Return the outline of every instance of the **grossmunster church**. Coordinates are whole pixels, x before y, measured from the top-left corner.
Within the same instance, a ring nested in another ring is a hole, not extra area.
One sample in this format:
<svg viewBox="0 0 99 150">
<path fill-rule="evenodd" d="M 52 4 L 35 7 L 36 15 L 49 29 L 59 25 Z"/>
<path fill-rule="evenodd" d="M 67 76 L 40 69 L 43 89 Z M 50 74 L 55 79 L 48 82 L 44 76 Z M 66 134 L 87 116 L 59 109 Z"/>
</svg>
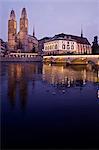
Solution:
<svg viewBox="0 0 99 150">
<path fill-rule="evenodd" d="M 38 41 L 36 37 L 35 36 L 35 32 L 33 28 L 33 35 L 29 35 L 28 32 L 28 20 L 27 13 L 25 8 L 23 8 L 21 13 L 20 22 L 19 32 L 17 32 L 17 23 L 16 16 L 14 10 L 11 11 L 9 20 L 8 21 L 8 50 L 11 52 L 38 52 Z"/>
</svg>

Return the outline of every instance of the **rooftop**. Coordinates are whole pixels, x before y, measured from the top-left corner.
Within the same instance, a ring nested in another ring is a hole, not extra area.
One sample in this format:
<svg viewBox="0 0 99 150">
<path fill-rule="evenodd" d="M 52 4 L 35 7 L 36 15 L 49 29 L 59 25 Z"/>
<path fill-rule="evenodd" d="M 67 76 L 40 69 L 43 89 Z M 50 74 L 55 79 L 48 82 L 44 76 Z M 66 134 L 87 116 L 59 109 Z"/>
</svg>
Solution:
<svg viewBox="0 0 99 150">
<path fill-rule="evenodd" d="M 51 40 L 65 39 L 70 40 L 74 40 L 78 43 L 91 45 L 87 39 L 87 38 L 79 36 L 72 35 L 68 34 L 60 33 L 62 34 L 58 34 L 51 38 Z"/>
</svg>

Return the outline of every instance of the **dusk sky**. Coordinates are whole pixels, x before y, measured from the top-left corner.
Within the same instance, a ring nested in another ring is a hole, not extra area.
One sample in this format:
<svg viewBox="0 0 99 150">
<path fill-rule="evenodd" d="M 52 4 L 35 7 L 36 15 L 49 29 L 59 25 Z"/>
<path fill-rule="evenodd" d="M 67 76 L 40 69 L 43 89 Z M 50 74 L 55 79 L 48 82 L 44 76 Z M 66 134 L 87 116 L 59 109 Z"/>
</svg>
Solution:
<svg viewBox="0 0 99 150">
<path fill-rule="evenodd" d="M 19 31 L 19 21 L 21 14 L 22 8 L 24 7 L 26 8 L 29 21 L 29 34 L 33 34 L 33 24 L 35 27 L 36 37 L 39 39 L 44 37 L 47 36 L 54 36 L 55 34 L 62 33 L 77 35 L 79 36 L 81 32 L 81 27 L 82 25 L 84 37 L 87 37 L 90 42 L 92 42 L 95 35 L 99 35 L 99 0 L 0 0 L 0 36 L 3 40 L 7 41 L 8 24 L 8 20 L 10 13 L 11 10 L 14 9 L 16 14 L 17 24 L 18 30 L 16 31 Z"/>
</svg>

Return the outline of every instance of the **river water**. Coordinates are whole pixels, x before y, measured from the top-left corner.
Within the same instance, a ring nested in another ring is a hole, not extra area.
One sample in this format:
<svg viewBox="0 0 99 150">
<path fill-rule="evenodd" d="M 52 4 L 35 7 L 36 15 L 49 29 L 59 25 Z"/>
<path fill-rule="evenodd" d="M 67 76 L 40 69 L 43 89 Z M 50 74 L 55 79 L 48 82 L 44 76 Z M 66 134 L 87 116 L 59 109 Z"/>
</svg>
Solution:
<svg viewBox="0 0 99 150">
<path fill-rule="evenodd" d="M 50 64 L 32 63 L 1 63 L 0 72 L 0 77 L 1 81 L 0 85 L 1 107 L 1 134 L 2 138 L 1 140 L 2 148 L 13 148 L 11 149 L 20 148 L 28 149 L 31 148 L 99 148 L 99 82 L 99 75 L 97 70 L 87 68 L 86 66 L 70 66 Z"/>
</svg>

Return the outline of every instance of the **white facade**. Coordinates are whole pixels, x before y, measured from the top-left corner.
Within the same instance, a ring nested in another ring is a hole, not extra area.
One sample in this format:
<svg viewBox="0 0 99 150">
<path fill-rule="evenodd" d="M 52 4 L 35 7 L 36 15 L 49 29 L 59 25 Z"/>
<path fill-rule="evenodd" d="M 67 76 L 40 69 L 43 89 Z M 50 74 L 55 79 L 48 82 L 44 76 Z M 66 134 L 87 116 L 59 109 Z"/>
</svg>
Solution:
<svg viewBox="0 0 99 150">
<path fill-rule="evenodd" d="M 45 52 L 50 51 L 58 52 L 57 51 L 60 53 L 62 52 L 63 54 L 63 52 L 66 53 L 70 52 L 70 53 L 74 52 L 75 54 L 77 47 L 77 46 L 76 42 L 72 40 L 68 41 L 64 40 L 53 40 L 55 41 L 51 41 L 44 43 L 44 50 Z"/>
<path fill-rule="evenodd" d="M 91 47 L 90 45 L 78 43 L 74 40 L 70 39 L 71 40 L 67 39 L 69 40 L 63 39 L 64 40 L 58 39 L 56 40 L 49 41 L 45 43 L 44 44 L 44 50 L 43 50 L 45 54 L 64 54 L 68 53 L 81 54 L 91 54 Z"/>
</svg>

